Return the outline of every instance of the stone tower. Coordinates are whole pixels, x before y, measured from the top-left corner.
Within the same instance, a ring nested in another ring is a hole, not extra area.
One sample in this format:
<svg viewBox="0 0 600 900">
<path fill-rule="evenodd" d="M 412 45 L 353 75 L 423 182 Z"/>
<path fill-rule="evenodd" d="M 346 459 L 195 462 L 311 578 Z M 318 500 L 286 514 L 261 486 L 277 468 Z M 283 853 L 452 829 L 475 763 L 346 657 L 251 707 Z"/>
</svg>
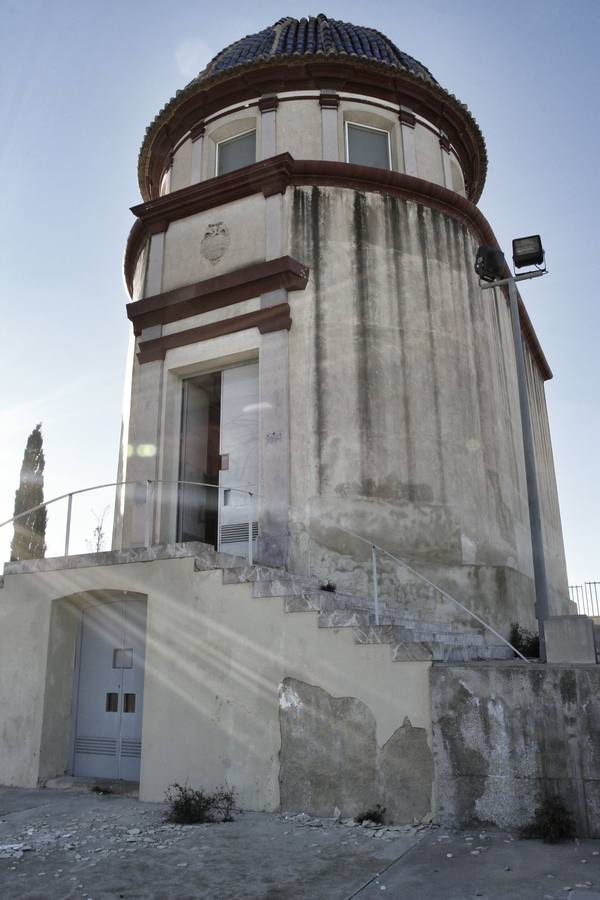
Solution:
<svg viewBox="0 0 600 900">
<path fill-rule="evenodd" d="M 499 289 L 482 294 L 472 267 L 477 245 L 497 241 L 477 205 L 488 165 L 483 137 L 468 108 L 439 84 L 430 71 L 379 32 L 319 16 L 302 19 L 285 18 L 223 50 L 161 110 L 147 130 L 138 160 L 141 197 L 125 254 L 125 275 L 131 299 L 126 308 L 133 330 L 130 402 L 125 412 L 120 477 L 127 482 L 151 482 L 146 497 L 138 484 L 124 488 L 117 501 L 114 547 L 196 540 L 242 554 L 250 530 L 255 560 L 367 589 L 369 551 L 347 533 L 358 534 L 408 561 L 441 586 L 454 591 L 505 631 L 512 620 L 533 624 L 533 592 L 531 546 L 514 355 L 506 296 Z M 543 384 L 552 375 L 525 308 L 521 305 L 553 614 L 565 612 L 569 594 Z M 382 589 L 405 606 L 427 602 L 393 564 L 382 572 Z"/>
</svg>

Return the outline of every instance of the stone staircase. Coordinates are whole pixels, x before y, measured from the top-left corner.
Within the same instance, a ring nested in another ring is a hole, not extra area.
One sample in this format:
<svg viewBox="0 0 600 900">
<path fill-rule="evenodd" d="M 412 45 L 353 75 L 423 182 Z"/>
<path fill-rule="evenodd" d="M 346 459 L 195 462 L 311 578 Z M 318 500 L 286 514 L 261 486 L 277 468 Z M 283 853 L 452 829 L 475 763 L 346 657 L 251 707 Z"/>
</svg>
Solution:
<svg viewBox="0 0 600 900">
<path fill-rule="evenodd" d="M 318 628 L 351 628 L 355 644 L 390 644 L 393 662 L 430 660 L 449 662 L 514 658 L 510 648 L 474 622 L 473 627 L 450 621 L 426 621 L 416 612 L 389 607 L 383 600 L 379 601 L 379 624 L 375 624 L 376 619 L 373 599 L 339 591 L 323 590 L 318 579 L 296 575 L 280 569 L 259 565 L 250 565 L 243 559 L 224 553 L 220 553 L 207 546 L 195 560 L 195 570 L 223 569 L 223 584 L 248 583 L 252 585 L 252 597 L 257 598 L 281 598 L 286 613 L 312 612 L 318 614 Z"/>
</svg>

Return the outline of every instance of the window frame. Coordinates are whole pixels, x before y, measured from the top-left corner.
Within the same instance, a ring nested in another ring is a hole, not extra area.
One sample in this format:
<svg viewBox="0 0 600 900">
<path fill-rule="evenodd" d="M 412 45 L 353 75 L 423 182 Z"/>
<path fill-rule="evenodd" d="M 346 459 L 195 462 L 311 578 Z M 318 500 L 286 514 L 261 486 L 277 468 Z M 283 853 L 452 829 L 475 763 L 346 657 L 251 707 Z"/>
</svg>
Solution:
<svg viewBox="0 0 600 900">
<path fill-rule="evenodd" d="M 345 161 L 350 164 L 349 126 L 369 131 L 382 133 L 387 136 L 387 141 L 388 163 L 387 171 L 392 171 L 391 131 L 387 129 L 372 126 L 346 119 L 344 123 L 345 137 Z"/>
<path fill-rule="evenodd" d="M 218 177 L 224 177 L 219 171 L 219 150 L 221 145 L 241 138 L 251 133 L 255 133 L 255 157 L 254 162 L 256 162 L 256 144 L 257 128 L 255 127 L 238 133 L 228 138 L 224 138 L 223 140 L 214 142 L 216 146 L 215 153 L 215 176 Z M 223 173 L 224 174 L 231 174 L 231 172 Z M 232 172 L 238 170 L 233 168 Z"/>
</svg>

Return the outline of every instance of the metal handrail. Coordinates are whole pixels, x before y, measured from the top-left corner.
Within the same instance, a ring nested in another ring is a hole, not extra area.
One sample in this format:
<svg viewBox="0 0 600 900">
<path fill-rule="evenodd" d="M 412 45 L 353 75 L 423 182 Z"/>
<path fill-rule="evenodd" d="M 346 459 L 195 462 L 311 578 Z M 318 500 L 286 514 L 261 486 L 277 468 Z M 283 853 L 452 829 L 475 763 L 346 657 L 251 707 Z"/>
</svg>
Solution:
<svg viewBox="0 0 600 900">
<path fill-rule="evenodd" d="M 74 496 L 105 488 L 127 486 L 131 485 L 145 487 L 146 496 L 145 501 L 146 506 L 145 517 L 145 546 L 150 547 L 151 524 L 150 507 L 154 486 L 158 484 L 172 484 L 213 488 L 219 491 L 231 491 L 249 496 L 251 502 L 256 493 L 245 489 L 185 480 L 157 479 L 147 479 L 143 481 L 136 480 L 130 481 L 126 480 L 100 484 L 62 494 L 47 501 L 41 503 L 0 523 L 0 528 L 15 522 L 29 514 L 66 498 L 67 502 L 67 518 L 65 532 L 65 556 L 69 555 L 70 530 L 72 510 L 72 502 Z M 251 510 L 248 525 L 248 562 L 252 564 L 252 535 L 253 519 Z"/>
</svg>

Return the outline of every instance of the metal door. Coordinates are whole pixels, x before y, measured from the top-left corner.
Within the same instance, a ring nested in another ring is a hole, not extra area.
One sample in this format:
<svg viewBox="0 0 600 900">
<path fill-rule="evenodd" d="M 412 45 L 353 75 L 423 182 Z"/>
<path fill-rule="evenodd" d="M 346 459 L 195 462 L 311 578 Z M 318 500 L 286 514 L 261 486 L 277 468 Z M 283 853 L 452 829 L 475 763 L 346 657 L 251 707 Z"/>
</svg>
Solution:
<svg viewBox="0 0 600 900">
<path fill-rule="evenodd" d="M 247 557 L 249 528 L 251 522 L 254 545 L 257 537 L 258 525 L 256 518 L 256 493 L 258 478 L 258 406 L 259 402 L 258 363 L 223 370 L 221 386 L 221 429 L 220 438 L 221 470 L 219 474 L 220 496 L 219 525 L 219 550 Z M 251 500 L 247 494 L 237 493 L 233 488 L 241 488 L 254 494 Z"/>
<path fill-rule="evenodd" d="M 83 609 L 79 657 L 73 771 L 75 775 L 130 780 L 139 780 L 141 744 L 146 618 L 146 602 L 139 597 L 92 605 Z"/>
</svg>

